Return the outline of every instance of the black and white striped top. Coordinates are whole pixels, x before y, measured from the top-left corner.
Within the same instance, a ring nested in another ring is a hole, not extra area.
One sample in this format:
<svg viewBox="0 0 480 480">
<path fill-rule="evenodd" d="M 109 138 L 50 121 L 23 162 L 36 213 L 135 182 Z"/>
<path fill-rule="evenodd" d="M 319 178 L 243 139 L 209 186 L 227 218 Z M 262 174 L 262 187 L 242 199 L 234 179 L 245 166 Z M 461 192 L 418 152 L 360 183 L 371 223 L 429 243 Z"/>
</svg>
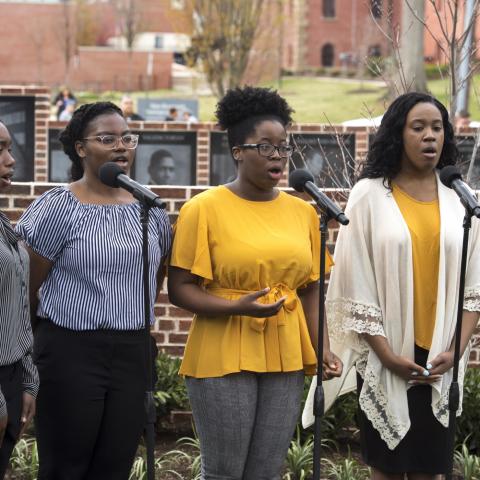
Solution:
<svg viewBox="0 0 480 480">
<path fill-rule="evenodd" d="M 21 361 L 23 369 L 23 389 L 36 396 L 38 389 L 38 374 L 31 357 L 33 341 L 28 300 L 28 286 L 29 264 L 28 255 L 26 251 L 18 242 L 15 234 L 6 216 L 0 211 L 0 366 L 6 366 Z M 0 386 L 0 417 L 7 415 L 6 402 Z"/>
<path fill-rule="evenodd" d="M 142 234 L 140 220 L 140 204 L 136 202 L 125 205 L 102 205 L 81 203 L 67 187 L 57 187 L 41 195 L 24 213 L 17 226 L 17 231 L 34 251 L 54 264 L 41 288 L 37 313 L 41 317 L 46 317 L 59 326 L 73 330 L 93 330 L 102 329 L 125 330 L 138 330 L 144 327 L 142 268 Z M 155 208 L 150 210 L 149 229 L 150 294 L 151 304 L 150 321 L 154 321 L 153 307 L 157 283 L 156 279 L 162 257 L 167 256 L 171 242 L 171 228 L 166 211 Z"/>
</svg>

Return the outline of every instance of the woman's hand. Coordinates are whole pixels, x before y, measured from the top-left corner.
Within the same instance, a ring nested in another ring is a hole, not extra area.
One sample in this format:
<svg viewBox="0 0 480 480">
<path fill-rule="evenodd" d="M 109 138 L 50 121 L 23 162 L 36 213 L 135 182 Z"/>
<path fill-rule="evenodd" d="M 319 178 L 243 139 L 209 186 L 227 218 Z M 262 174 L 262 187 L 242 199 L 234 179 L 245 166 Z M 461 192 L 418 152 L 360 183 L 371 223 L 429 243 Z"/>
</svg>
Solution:
<svg viewBox="0 0 480 480">
<path fill-rule="evenodd" d="M 270 289 L 268 288 L 259 291 L 246 294 L 235 300 L 226 299 L 207 292 L 201 285 L 201 279 L 187 270 L 180 268 L 170 266 L 168 270 L 168 289 L 170 302 L 175 305 L 197 314 L 210 316 L 241 315 L 264 318 L 276 315 L 288 297 L 283 297 L 273 303 L 261 303 L 256 301 L 269 293 Z"/>
<path fill-rule="evenodd" d="M 452 351 L 448 351 L 442 353 L 438 355 L 433 359 L 427 367 L 430 371 L 430 375 L 441 375 L 445 373 L 453 367 L 453 361 L 454 355 Z"/>
<path fill-rule="evenodd" d="M 285 296 L 279 299 L 277 302 L 269 304 L 256 302 L 259 298 L 263 297 L 269 293 L 270 288 L 265 288 L 265 289 L 245 295 L 236 300 L 233 309 L 233 315 L 242 315 L 261 318 L 264 318 L 276 315 L 283 305 L 287 297 Z"/>
<path fill-rule="evenodd" d="M 343 364 L 339 357 L 336 354 L 329 350 L 324 350 L 323 353 L 322 372 L 322 376 L 323 380 L 328 380 L 334 377 L 338 377 L 342 374 L 343 368 Z"/>
<path fill-rule="evenodd" d="M 19 438 L 20 438 L 29 424 L 33 418 L 35 414 L 36 408 L 36 402 L 35 398 L 29 392 L 23 392 L 23 399 L 21 419 L 21 429 L 19 434 Z"/>
<path fill-rule="evenodd" d="M 392 354 L 384 364 L 385 366 L 395 374 L 408 381 L 414 384 L 429 384 L 434 382 L 440 378 L 440 375 L 436 374 L 432 374 L 429 370 L 417 364 L 410 359 Z"/>
</svg>

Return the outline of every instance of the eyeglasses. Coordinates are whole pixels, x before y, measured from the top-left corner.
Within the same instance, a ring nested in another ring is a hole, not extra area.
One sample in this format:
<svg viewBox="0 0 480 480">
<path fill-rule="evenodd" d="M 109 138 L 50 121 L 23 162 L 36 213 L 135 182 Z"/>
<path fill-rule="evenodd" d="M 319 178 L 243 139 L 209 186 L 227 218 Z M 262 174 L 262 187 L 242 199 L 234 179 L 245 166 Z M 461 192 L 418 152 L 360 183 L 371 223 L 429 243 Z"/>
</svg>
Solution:
<svg viewBox="0 0 480 480">
<path fill-rule="evenodd" d="M 281 158 L 286 158 L 292 155 L 295 149 L 293 145 L 282 145 L 278 146 L 267 143 L 261 143 L 257 144 L 247 144 L 237 145 L 236 148 L 249 148 L 251 149 L 256 148 L 258 152 L 261 156 L 268 157 L 272 156 L 276 150 Z"/>
<path fill-rule="evenodd" d="M 126 134 L 121 136 L 117 135 L 102 135 L 86 137 L 81 140 L 95 140 L 100 143 L 107 149 L 114 149 L 118 147 L 120 140 L 126 149 L 134 149 L 138 146 L 139 136 L 138 134 Z"/>
</svg>

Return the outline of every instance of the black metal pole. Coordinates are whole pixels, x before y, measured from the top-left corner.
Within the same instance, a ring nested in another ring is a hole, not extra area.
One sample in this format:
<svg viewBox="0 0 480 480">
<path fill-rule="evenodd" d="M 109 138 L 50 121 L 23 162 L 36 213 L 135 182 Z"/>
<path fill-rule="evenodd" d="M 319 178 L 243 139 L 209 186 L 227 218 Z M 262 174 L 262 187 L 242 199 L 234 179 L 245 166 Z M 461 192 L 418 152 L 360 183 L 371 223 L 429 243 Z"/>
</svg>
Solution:
<svg viewBox="0 0 480 480">
<path fill-rule="evenodd" d="M 321 464 L 321 420 L 324 414 L 324 409 L 325 403 L 323 386 L 322 382 L 323 362 L 324 323 L 325 301 L 325 267 L 326 241 L 328 230 L 327 226 L 329 218 L 326 214 L 322 213 L 320 217 L 320 234 L 321 238 L 320 249 L 320 268 L 319 291 L 319 313 L 318 324 L 317 369 L 317 384 L 314 396 L 314 403 L 313 407 L 315 419 L 314 428 L 314 444 L 313 467 L 313 480 L 320 480 Z"/>
<path fill-rule="evenodd" d="M 452 480 L 454 458 L 455 438 L 456 414 L 458 410 L 460 402 L 460 392 L 458 382 L 458 374 L 460 355 L 460 345 L 462 328 L 463 310 L 465 283 L 466 265 L 468 249 L 469 233 L 471 226 L 471 214 L 466 211 L 463 223 L 463 238 L 461 264 L 458 305 L 457 310 L 457 319 L 455 333 L 454 356 L 453 371 L 452 380 L 449 391 L 449 403 L 448 407 L 449 411 L 448 441 L 451 454 L 449 458 L 449 462 L 446 475 L 446 480 Z"/>
<path fill-rule="evenodd" d="M 153 393 L 154 387 L 153 383 L 152 358 L 150 328 L 150 296 L 149 273 L 148 240 L 148 231 L 149 211 L 150 207 L 141 201 L 142 246 L 143 272 L 144 309 L 145 329 L 145 346 L 146 378 L 145 406 L 146 416 L 145 434 L 147 461 L 147 480 L 155 480 L 154 452 L 155 440 L 155 430 L 156 412 Z"/>
</svg>

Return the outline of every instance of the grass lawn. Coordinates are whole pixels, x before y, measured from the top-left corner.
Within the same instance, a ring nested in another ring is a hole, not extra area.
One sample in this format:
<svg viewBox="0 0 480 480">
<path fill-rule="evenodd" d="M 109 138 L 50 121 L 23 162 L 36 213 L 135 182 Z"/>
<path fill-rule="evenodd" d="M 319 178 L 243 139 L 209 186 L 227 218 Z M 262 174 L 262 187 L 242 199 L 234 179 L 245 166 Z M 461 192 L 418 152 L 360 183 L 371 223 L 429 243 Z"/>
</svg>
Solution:
<svg viewBox="0 0 480 480">
<path fill-rule="evenodd" d="M 385 111 L 387 103 L 385 99 L 386 88 L 377 82 L 360 81 L 332 78 L 306 77 L 284 77 L 280 89 L 277 83 L 270 85 L 281 93 L 295 110 L 294 119 L 300 123 L 337 123 L 356 118 L 368 118 L 380 115 Z M 132 92 L 133 97 L 162 97 L 199 98 L 199 117 L 201 121 L 214 121 L 216 98 L 212 96 L 197 96 L 171 90 L 158 90 L 147 93 L 143 92 Z M 480 75 L 476 75 L 474 79 L 471 90 L 470 99 L 470 110 L 472 120 L 480 120 Z M 105 92 L 99 95 L 88 92 L 82 92 L 77 95 L 81 103 L 99 100 L 109 100 L 119 103 L 122 92 Z M 429 81 L 429 87 L 434 95 L 438 97 L 441 102 L 446 103 L 448 84 L 446 80 Z"/>
</svg>

